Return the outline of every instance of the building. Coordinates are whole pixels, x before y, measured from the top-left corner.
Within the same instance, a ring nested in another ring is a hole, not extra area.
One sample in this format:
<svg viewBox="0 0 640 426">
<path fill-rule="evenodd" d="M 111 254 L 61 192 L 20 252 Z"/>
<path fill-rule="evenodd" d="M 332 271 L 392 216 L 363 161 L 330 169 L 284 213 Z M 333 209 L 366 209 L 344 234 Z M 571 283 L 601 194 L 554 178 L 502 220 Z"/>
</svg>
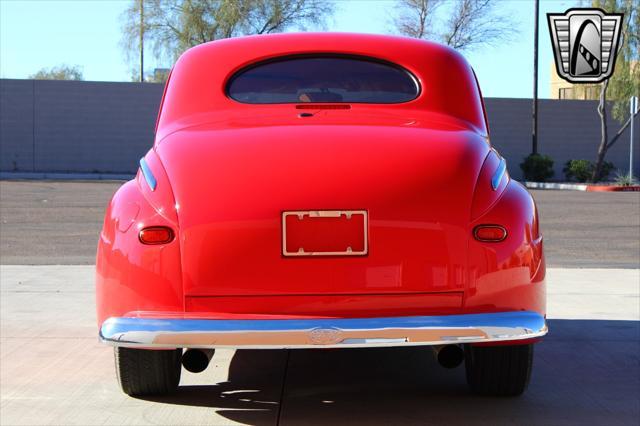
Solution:
<svg viewBox="0 0 640 426">
<path fill-rule="evenodd" d="M 573 84 L 561 78 L 557 73 L 556 68 L 554 63 L 551 64 L 550 95 L 550 99 L 562 99 L 585 100 L 598 100 L 599 98 L 601 84 Z"/>
<path fill-rule="evenodd" d="M 561 78 L 558 74 L 554 63 L 551 64 L 550 95 L 550 99 L 561 99 L 584 100 L 598 100 L 600 95 L 601 84 L 573 84 Z M 632 71 L 634 71 L 639 62 L 635 61 L 631 61 L 630 64 Z"/>
</svg>

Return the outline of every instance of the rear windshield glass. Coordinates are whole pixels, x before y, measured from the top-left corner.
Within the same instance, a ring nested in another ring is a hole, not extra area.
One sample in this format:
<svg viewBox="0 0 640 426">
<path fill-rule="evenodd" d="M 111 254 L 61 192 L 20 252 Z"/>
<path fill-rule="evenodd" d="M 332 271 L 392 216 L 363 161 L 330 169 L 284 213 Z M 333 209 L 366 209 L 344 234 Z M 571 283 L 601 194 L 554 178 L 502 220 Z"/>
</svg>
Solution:
<svg viewBox="0 0 640 426">
<path fill-rule="evenodd" d="M 320 103 L 397 103 L 410 101 L 416 98 L 420 90 L 416 79 L 407 71 L 399 66 L 371 59 L 347 57 L 335 57 L 300 57 L 283 59 L 262 63 L 240 71 L 232 77 L 227 88 L 228 95 L 239 102 L 256 104 L 293 103 L 309 102 Z"/>
</svg>

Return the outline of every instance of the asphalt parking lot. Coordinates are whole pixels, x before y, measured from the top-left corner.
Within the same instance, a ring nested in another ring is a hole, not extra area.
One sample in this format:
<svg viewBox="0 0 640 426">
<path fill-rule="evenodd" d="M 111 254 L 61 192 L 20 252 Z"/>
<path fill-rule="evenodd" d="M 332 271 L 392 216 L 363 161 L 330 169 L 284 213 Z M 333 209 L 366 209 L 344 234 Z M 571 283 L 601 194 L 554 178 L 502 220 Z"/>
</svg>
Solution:
<svg viewBox="0 0 640 426">
<path fill-rule="evenodd" d="M 198 375 L 184 372 L 178 394 L 157 399 L 134 399 L 121 394 L 116 382 L 111 349 L 97 343 L 93 291 L 93 258 L 104 207 L 119 183 L 91 182 L 0 182 L 0 424 L 248 424 L 252 425 L 345 424 L 426 424 L 637 425 L 640 413 L 640 194 L 536 191 L 546 246 L 548 265 L 549 336 L 536 347 L 535 367 L 529 390 L 520 398 L 503 399 L 475 397 L 467 392 L 463 368 L 444 370 L 436 364 L 428 348 L 327 350 L 217 351 L 208 370 Z"/>
<path fill-rule="evenodd" d="M 0 184 L 0 218 L 2 226 L 0 253 L 0 263 L 7 264 L 75 264 L 89 265 L 94 263 L 96 246 L 105 208 L 111 196 L 123 182 L 62 182 L 4 181 Z M 538 205 L 548 265 L 552 267 L 567 267 L 640 268 L 640 193 L 590 193 L 575 191 L 532 191 Z"/>
</svg>

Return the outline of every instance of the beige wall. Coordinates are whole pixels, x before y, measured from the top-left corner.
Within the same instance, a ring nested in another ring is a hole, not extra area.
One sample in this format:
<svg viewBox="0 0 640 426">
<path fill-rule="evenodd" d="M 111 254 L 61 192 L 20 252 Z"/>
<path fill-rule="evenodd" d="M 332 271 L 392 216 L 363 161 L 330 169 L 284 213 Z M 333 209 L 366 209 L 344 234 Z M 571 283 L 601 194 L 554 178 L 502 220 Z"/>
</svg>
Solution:
<svg viewBox="0 0 640 426">
<path fill-rule="evenodd" d="M 550 92 L 550 99 L 565 99 L 588 100 L 596 100 L 599 96 L 599 84 L 573 84 L 561 78 L 557 73 L 555 63 L 552 62 L 550 66 L 551 67 Z"/>
</svg>

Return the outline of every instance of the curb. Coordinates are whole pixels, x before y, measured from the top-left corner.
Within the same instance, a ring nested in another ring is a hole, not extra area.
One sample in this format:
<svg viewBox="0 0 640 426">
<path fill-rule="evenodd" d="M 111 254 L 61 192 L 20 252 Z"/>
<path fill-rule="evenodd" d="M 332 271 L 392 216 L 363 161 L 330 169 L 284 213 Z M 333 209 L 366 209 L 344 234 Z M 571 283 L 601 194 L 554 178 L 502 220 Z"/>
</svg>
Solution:
<svg viewBox="0 0 640 426">
<path fill-rule="evenodd" d="M 587 191 L 592 192 L 640 192 L 640 185 L 628 186 L 623 186 L 601 185 L 590 185 L 587 187 Z"/>
<path fill-rule="evenodd" d="M 586 184 L 559 183 L 546 182 L 525 182 L 525 186 L 530 189 L 562 190 L 587 191 L 588 185 Z"/>
<path fill-rule="evenodd" d="M 525 182 L 525 186 L 529 189 L 556 190 L 568 190 L 594 192 L 640 192 L 640 185 L 627 186 L 611 185 L 596 185 L 582 184 L 564 183 L 542 182 Z"/>
<path fill-rule="evenodd" d="M 84 180 L 93 181 L 97 180 L 106 181 L 115 181 L 130 180 L 134 178 L 135 174 L 88 173 L 49 173 L 27 172 L 0 172 L 0 180 Z M 609 185 L 596 185 L 565 183 L 543 182 L 523 182 L 528 189 L 555 190 L 568 190 L 594 192 L 640 192 L 640 185 L 627 186 Z"/>
<path fill-rule="evenodd" d="M 5 180 L 91 180 L 89 181 L 97 180 L 112 181 L 131 180 L 136 174 L 122 174 L 100 173 L 49 173 L 27 172 L 0 172 L 0 179 Z"/>
</svg>

